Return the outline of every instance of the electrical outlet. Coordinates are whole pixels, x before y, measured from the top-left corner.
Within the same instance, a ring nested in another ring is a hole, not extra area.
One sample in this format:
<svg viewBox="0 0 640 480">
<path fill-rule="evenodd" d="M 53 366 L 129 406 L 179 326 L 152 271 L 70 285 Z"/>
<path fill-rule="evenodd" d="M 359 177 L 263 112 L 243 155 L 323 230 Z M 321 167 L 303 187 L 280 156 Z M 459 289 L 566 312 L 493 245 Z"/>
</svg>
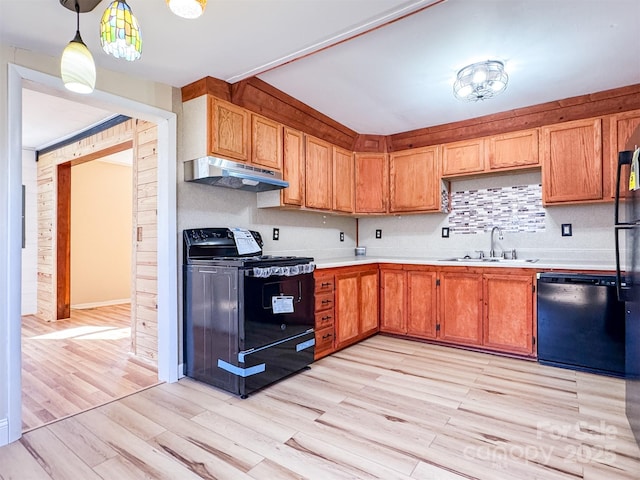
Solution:
<svg viewBox="0 0 640 480">
<path fill-rule="evenodd" d="M 279 239 L 279 228 L 273 228 L 273 240 L 278 241 Z"/>
<path fill-rule="evenodd" d="M 568 223 L 570 224 L 562 224 L 561 226 L 562 236 L 572 236 L 572 224 Z"/>
<path fill-rule="evenodd" d="M 449 236 L 450 232 L 449 227 L 442 227 L 441 233 L 441 237 L 444 238 L 449 238 Z"/>
<path fill-rule="evenodd" d="M 339 235 L 340 241 L 340 242 L 344 242 L 344 232 L 340 232 L 340 237 Z"/>
<path fill-rule="evenodd" d="M 376 229 L 375 234 L 375 238 L 377 239 L 381 239 L 382 237 L 382 230 L 380 229 Z"/>
</svg>

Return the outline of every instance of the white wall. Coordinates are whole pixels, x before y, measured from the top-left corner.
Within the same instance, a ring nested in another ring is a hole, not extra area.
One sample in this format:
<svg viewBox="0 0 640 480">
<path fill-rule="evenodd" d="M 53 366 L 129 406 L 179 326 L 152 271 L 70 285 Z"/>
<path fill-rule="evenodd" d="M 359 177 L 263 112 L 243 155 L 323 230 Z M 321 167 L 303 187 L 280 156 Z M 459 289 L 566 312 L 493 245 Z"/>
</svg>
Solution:
<svg viewBox="0 0 640 480">
<path fill-rule="evenodd" d="M 35 158 L 35 152 L 28 150 L 22 150 L 22 183 L 25 187 L 25 248 L 22 249 L 22 278 L 21 282 L 22 288 L 22 315 L 35 314 L 37 311 L 37 166 Z"/>
<path fill-rule="evenodd" d="M 605 262 L 613 267 L 615 261 L 613 231 L 613 203 L 574 206 L 554 206 L 545 208 L 545 230 L 533 233 L 504 233 L 504 239 L 498 242 L 498 249 L 516 249 L 521 258 Z M 360 219 L 359 227 L 360 245 L 367 246 L 367 255 L 398 256 L 414 255 L 432 258 L 445 258 L 469 254 L 477 257 L 475 250 L 482 250 L 487 254 L 490 248 L 490 233 L 456 234 L 452 232 L 449 238 L 441 238 L 441 228 L 449 226 L 447 214 L 424 214 L 387 217 L 369 217 Z M 540 183 L 540 172 L 534 173 L 482 177 L 470 180 L 460 180 L 452 182 L 451 192 Z M 572 237 L 561 237 L 561 225 L 565 223 L 572 223 Z M 382 229 L 382 239 L 375 239 L 375 229 Z"/>
</svg>

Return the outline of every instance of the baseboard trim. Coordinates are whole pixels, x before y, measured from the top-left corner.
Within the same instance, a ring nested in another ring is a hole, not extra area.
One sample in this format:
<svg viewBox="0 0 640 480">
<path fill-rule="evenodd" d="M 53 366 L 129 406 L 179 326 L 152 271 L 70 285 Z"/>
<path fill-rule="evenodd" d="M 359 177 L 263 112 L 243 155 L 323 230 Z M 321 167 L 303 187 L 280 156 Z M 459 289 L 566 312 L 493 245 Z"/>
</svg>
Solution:
<svg viewBox="0 0 640 480">
<path fill-rule="evenodd" d="M 178 379 L 185 377 L 185 365 L 186 364 L 182 363 L 178 365 Z"/>
<path fill-rule="evenodd" d="M 88 303 L 71 305 L 71 309 L 87 309 L 116 305 L 131 303 L 131 298 L 126 298 L 124 299 L 118 299 L 99 302 Z"/>
<path fill-rule="evenodd" d="M 1 447 L 8 444 L 9 442 L 9 426 L 8 421 L 5 417 L 5 419 L 0 419 L 0 447 Z"/>
</svg>

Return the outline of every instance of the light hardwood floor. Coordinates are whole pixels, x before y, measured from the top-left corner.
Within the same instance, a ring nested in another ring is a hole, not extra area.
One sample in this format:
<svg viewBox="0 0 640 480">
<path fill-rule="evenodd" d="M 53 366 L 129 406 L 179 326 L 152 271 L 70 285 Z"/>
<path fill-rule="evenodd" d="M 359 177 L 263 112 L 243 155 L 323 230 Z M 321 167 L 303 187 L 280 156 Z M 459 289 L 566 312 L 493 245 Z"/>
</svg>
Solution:
<svg viewBox="0 0 640 480">
<path fill-rule="evenodd" d="M 117 399 L 158 383 L 156 367 L 130 355 L 130 304 L 71 311 L 71 319 L 54 322 L 45 322 L 33 316 L 22 316 L 22 402 L 23 430 L 28 430 Z"/>
<path fill-rule="evenodd" d="M 539 479 L 639 479 L 640 455 L 624 415 L 624 382 L 617 379 L 543 366 L 531 362 L 381 336 L 377 336 L 314 363 L 311 368 L 241 400 L 216 388 L 185 378 L 176 383 L 159 385 L 84 413 L 27 433 L 20 441 L 0 449 L 0 478 L 5 479 L 218 479 L 419 479 L 423 480 L 498 479 L 520 480 Z"/>
</svg>

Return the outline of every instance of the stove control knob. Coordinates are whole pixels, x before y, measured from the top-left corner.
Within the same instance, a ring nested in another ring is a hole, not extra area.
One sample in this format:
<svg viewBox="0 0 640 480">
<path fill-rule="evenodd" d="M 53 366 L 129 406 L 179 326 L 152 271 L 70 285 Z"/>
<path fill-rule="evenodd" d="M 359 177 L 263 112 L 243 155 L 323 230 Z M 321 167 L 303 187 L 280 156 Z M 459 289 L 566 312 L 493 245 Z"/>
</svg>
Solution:
<svg viewBox="0 0 640 480">
<path fill-rule="evenodd" d="M 283 332 L 286 328 L 286 324 L 281 324 L 281 325 L 280 327 Z"/>
</svg>

